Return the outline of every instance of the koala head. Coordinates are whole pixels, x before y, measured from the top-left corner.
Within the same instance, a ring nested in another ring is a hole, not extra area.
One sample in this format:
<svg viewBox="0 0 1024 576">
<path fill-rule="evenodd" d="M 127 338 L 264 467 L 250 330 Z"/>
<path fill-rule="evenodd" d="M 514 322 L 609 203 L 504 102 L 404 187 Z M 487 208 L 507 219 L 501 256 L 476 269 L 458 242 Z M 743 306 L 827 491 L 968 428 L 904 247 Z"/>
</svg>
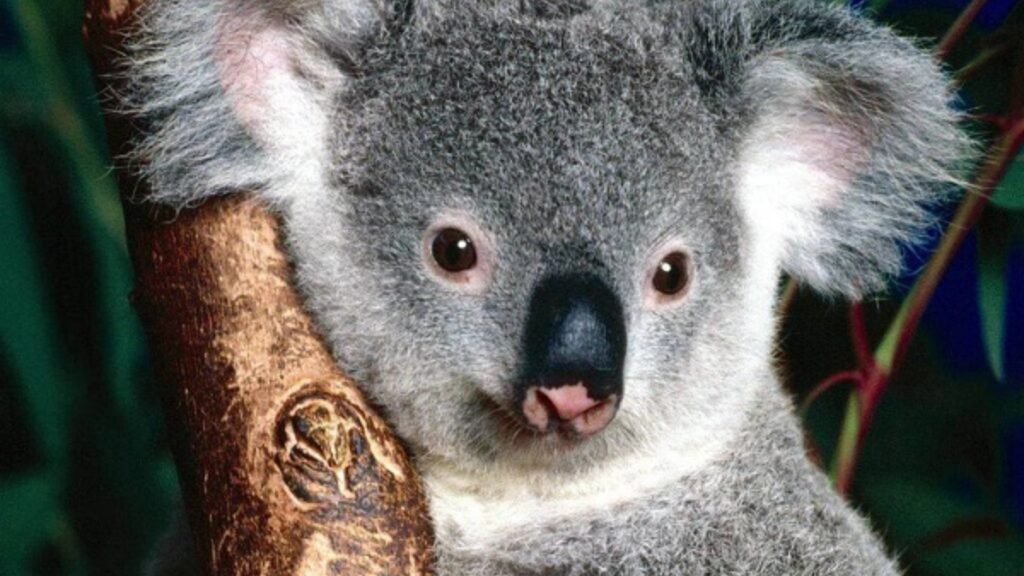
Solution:
<svg viewBox="0 0 1024 576">
<path fill-rule="evenodd" d="M 404 438 L 423 456 L 547 470 L 576 470 L 654 446 L 668 436 L 695 447 L 731 429 L 759 384 L 771 380 L 773 306 L 783 271 L 826 293 L 858 297 L 880 289 L 899 268 L 901 250 L 934 222 L 930 208 L 945 197 L 966 149 L 942 74 L 923 51 L 847 11 L 810 0 L 762 1 L 386 0 L 220 0 L 204 4 L 164 0 L 146 17 L 150 35 L 135 49 L 134 99 L 150 130 L 139 148 L 157 200 L 184 204 L 238 189 L 251 189 L 282 214 L 299 286 L 339 361 L 383 408 Z"/>
</svg>

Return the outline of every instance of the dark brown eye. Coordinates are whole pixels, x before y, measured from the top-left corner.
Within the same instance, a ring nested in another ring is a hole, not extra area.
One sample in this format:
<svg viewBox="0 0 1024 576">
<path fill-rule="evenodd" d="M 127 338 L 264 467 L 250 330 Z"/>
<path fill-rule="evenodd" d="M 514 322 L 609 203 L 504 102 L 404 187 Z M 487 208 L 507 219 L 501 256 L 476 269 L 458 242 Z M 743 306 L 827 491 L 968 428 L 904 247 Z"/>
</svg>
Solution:
<svg viewBox="0 0 1024 576">
<path fill-rule="evenodd" d="M 689 280 L 689 263 L 687 255 L 681 252 L 672 252 L 664 257 L 658 264 L 653 277 L 653 286 L 659 293 L 669 296 L 679 294 L 687 287 Z"/>
<path fill-rule="evenodd" d="M 462 272 L 472 269 L 477 263 L 477 254 L 471 238 L 464 232 L 455 228 L 444 228 L 437 233 L 431 244 L 431 253 L 437 264 L 445 271 L 455 273 Z"/>
</svg>

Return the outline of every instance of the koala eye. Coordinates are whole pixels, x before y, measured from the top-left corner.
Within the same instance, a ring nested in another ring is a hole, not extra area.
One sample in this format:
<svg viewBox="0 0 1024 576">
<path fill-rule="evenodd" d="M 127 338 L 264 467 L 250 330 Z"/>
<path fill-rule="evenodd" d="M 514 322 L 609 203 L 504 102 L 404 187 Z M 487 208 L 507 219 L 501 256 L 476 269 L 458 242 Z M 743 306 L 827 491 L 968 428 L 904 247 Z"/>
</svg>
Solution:
<svg viewBox="0 0 1024 576">
<path fill-rule="evenodd" d="M 657 264 L 651 281 L 654 289 L 664 297 L 675 297 L 683 294 L 690 282 L 690 262 L 687 254 L 680 251 L 673 251 L 662 258 Z"/>
<path fill-rule="evenodd" d="M 442 285 L 466 294 L 479 295 L 485 293 L 490 284 L 496 264 L 496 255 L 491 238 L 468 214 L 460 213 L 441 214 L 422 236 L 421 253 L 422 261 L 429 276 Z"/>
<path fill-rule="evenodd" d="M 476 266 L 477 262 L 477 255 L 475 246 L 468 234 L 456 228 L 449 227 L 441 230 L 435 235 L 431 243 L 431 254 L 438 266 L 445 271 L 453 273 L 464 272 Z"/>
</svg>

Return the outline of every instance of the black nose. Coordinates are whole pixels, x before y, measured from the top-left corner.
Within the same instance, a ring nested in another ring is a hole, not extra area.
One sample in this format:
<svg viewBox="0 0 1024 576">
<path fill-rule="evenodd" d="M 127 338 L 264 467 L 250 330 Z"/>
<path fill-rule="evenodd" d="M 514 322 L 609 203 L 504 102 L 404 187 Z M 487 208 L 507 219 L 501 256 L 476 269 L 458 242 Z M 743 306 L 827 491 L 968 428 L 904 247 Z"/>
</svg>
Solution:
<svg viewBox="0 0 1024 576">
<path fill-rule="evenodd" d="M 523 372 L 520 379 L 520 398 L 529 387 L 555 388 L 582 383 L 593 400 L 600 400 L 615 394 L 621 400 L 623 366 L 626 349 L 626 331 L 621 302 L 617 295 L 600 279 L 587 275 L 562 275 L 548 277 L 538 284 L 531 298 L 524 338 Z"/>
</svg>

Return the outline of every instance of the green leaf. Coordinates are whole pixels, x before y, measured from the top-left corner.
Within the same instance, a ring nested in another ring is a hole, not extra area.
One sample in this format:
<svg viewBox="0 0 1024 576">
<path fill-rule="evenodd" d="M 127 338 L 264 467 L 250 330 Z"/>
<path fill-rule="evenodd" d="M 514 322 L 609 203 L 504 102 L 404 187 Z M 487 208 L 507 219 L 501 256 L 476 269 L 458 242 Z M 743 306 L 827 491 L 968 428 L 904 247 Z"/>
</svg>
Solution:
<svg viewBox="0 0 1024 576">
<path fill-rule="evenodd" d="M 42 273 L 38 251 L 28 226 L 29 218 L 22 198 L 14 182 L 14 172 L 5 149 L 0 142 L 0 230 L 4 230 L 4 241 L 0 243 L 0 259 L 4 264 L 0 274 L 0 352 L 9 363 L 21 396 L 25 401 L 34 436 L 39 440 L 48 465 L 62 467 L 66 465 L 66 447 L 65 440 L 72 401 L 68 391 L 83 390 L 84 384 L 74 379 L 64 363 L 63 350 L 58 337 L 55 313 L 47 297 L 47 286 Z"/>
<path fill-rule="evenodd" d="M 44 87 L 37 81 L 34 67 L 25 58 L 7 53 L 0 53 L 0 94 L 3 94 L 4 106 L 0 107 L 0 119 L 12 123 L 42 122 L 45 118 L 46 109 L 44 95 Z"/>
<path fill-rule="evenodd" d="M 880 478 L 863 489 L 864 497 L 872 509 L 883 509 L 887 511 L 885 523 L 877 526 L 901 553 L 901 562 L 910 572 L 941 576 L 970 574 L 974 576 L 1020 576 L 1019 568 L 1024 565 L 1024 538 L 1008 521 L 982 502 L 961 496 L 954 491 L 928 481 L 899 478 Z"/>
<path fill-rule="evenodd" d="M 1020 154 L 1015 160 L 997 188 L 995 190 L 990 202 L 994 205 L 1007 210 L 1024 210 L 1024 154 Z"/>
<path fill-rule="evenodd" d="M 1007 295 L 1007 264 L 1011 247 L 1009 218 L 998 211 L 989 210 L 979 226 L 979 235 L 977 263 L 978 267 L 978 302 L 984 342 L 990 367 L 996 378 L 1001 381 L 1004 379 L 1004 362 L 1003 353 L 1005 334 Z"/>
<path fill-rule="evenodd" d="M 4 536 L 0 541 L 0 573 L 14 575 L 30 574 L 30 565 L 47 544 L 53 545 L 66 566 L 72 569 L 82 561 L 78 543 L 65 518 L 59 489 L 54 477 L 46 474 L 37 474 L 0 482 L 0 526 L 8 528 L 2 532 Z"/>
</svg>

